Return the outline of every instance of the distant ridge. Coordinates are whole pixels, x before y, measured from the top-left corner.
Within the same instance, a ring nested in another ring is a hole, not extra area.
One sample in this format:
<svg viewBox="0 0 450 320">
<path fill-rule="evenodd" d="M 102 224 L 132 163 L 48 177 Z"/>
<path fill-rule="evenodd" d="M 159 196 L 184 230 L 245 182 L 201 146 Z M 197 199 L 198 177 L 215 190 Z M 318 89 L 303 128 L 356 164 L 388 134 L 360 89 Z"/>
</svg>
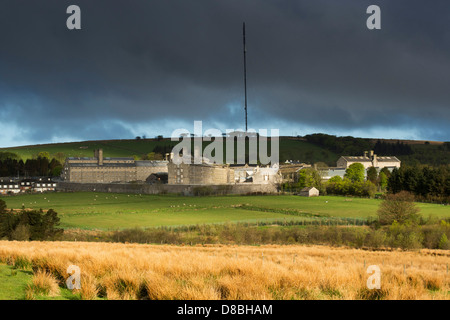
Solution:
<svg viewBox="0 0 450 320">
<path fill-rule="evenodd" d="M 355 156 L 360 155 L 374 147 L 377 141 L 394 144 L 400 143 L 411 146 L 413 153 L 408 155 L 388 154 L 399 157 L 403 165 L 419 163 L 433 165 L 450 164 L 450 143 L 435 141 L 395 139 L 340 137 L 336 140 L 340 147 L 338 152 L 335 144 L 327 146 L 312 142 L 309 136 L 280 136 L 280 161 L 293 160 L 308 163 L 321 163 L 333 167 L 340 156 Z M 139 158 L 157 150 L 166 150 L 179 143 L 168 138 L 155 138 L 95 140 L 28 145 L 4 148 L 0 148 L 0 152 L 11 152 L 16 154 L 23 160 L 36 158 L 39 152 L 48 152 L 52 158 L 58 153 L 58 157 L 92 157 L 94 149 L 103 148 L 105 156 L 114 157 L 135 157 Z M 336 138 L 336 136 L 322 135 L 326 137 Z"/>
</svg>

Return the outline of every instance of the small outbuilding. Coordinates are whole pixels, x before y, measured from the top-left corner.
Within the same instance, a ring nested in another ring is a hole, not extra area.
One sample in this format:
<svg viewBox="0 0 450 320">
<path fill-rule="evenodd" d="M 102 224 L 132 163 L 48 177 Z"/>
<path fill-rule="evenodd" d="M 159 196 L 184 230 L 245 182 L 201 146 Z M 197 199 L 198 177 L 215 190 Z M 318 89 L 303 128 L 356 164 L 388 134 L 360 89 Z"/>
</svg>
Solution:
<svg viewBox="0 0 450 320">
<path fill-rule="evenodd" d="M 306 187 L 302 189 L 299 194 L 301 196 L 310 197 L 319 196 L 319 190 L 314 187 Z"/>
</svg>

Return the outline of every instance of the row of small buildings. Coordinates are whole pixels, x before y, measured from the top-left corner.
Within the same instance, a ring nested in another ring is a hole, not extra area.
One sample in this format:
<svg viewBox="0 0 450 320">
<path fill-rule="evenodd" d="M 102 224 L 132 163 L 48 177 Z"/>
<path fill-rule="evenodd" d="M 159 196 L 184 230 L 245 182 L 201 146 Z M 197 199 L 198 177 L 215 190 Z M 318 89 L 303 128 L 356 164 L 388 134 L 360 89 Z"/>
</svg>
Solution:
<svg viewBox="0 0 450 320">
<path fill-rule="evenodd" d="M 28 192 L 42 192 L 55 191 L 57 187 L 57 183 L 50 178 L 44 178 L 40 178 L 30 179 L 21 179 L 23 180 L 12 178 L 6 178 L 0 179 L 0 194 L 6 195 L 9 194 L 14 194 Z"/>
</svg>

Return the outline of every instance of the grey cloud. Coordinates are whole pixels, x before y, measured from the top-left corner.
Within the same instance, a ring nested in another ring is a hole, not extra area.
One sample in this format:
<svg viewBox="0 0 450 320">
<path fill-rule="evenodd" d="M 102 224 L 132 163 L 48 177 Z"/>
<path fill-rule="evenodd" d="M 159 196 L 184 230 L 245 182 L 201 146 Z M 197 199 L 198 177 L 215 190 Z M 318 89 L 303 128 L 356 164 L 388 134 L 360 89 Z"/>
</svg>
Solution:
<svg viewBox="0 0 450 320">
<path fill-rule="evenodd" d="M 110 1 L 76 1 L 82 12 L 82 31 L 69 31 L 65 26 L 67 1 L 17 1 L 3 1 L 0 7 L 0 113 L 2 120 L 31 128 L 21 133 L 24 140 L 43 142 L 62 136 L 80 139 L 130 138 L 136 133 L 132 127 L 149 125 L 148 136 L 159 134 L 151 124 L 166 123 L 164 135 L 172 133 L 171 123 L 191 123 L 196 120 L 220 123 L 230 128 L 243 127 L 242 21 L 247 25 L 249 117 L 251 126 L 258 128 L 259 123 L 282 123 L 281 129 L 309 126 L 331 133 L 370 128 L 405 128 L 405 137 L 413 131 L 424 139 L 449 140 L 450 60 L 448 53 L 450 48 L 449 1 L 376 1 L 382 9 L 382 31 L 369 31 L 365 26 L 365 10 L 371 1 L 334 0 L 282 1 L 257 0 L 249 1 L 228 0 Z"/>
</svg>

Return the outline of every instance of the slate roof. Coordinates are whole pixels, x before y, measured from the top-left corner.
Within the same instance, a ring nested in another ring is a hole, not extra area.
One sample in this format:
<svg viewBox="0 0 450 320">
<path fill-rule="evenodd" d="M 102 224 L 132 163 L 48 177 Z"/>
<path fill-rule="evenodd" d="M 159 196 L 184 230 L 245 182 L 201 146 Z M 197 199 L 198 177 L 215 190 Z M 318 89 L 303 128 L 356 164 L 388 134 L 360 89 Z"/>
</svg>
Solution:
<svg viewBox="0 0 450 320">
<path fill-rule="evenodd" d="M 342 156 L 343 159 L 350 162 L 372 162 L 372 159 L 368 157 L 360 156 Z M 400 162 L 400 160 L 394 156 L 377 156 L 377 161 L 380 162 Z"/>
</svg>

